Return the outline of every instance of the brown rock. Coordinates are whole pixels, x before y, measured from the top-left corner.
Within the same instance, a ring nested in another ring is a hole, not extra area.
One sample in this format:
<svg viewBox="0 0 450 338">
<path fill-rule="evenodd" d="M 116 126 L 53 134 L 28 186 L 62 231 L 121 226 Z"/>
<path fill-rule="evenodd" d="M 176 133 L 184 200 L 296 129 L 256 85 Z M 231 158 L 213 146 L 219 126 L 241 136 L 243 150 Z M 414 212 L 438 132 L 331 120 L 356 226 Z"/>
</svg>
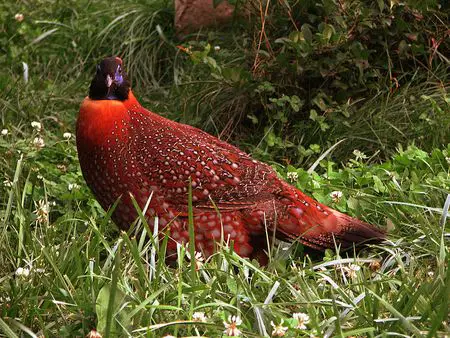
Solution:
<svg viewBox="0 0 450 338">
<path fill-rule="evenodd" d="M 186 34 L 203 28 L 220 25 L 229 22 L 233 16 L 234 10 L 234 6 L 225 0 L 221 2 L 214 8 L 214 0 L 175 0 L 175 26 L 178 35 Z"/>
</svg>

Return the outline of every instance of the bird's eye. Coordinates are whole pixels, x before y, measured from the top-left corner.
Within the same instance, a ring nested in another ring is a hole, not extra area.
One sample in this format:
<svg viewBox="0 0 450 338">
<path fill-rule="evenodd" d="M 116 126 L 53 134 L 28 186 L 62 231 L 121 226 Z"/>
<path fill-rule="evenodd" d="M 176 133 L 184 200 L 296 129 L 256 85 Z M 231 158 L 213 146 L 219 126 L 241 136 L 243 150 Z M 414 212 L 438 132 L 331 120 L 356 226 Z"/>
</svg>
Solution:
<svg viewBox="0 0 450 338">
<path fill-rule="evenodd" d="M 120 75 L 122 72 L 122 70 L 120 65 L 118 65 L 117 70 L 117 71 Z"/>
</svg>

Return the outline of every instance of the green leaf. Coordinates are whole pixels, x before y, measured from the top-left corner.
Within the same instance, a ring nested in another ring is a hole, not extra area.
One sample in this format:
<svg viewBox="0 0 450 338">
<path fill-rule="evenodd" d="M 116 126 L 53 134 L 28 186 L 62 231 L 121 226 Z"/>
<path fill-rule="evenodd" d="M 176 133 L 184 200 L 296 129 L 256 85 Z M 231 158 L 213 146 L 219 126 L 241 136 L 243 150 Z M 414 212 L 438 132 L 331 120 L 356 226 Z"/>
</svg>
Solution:
<svg viewBox="0 0 450 338">
<path fill-rule="evenodd" d="M 121 336 L 123 328 L 128 328 L 130 323 L 128 319 L 126 308 L 121 308 L 125 300 L 126 296 L 118 287 L 118 280 L 120 273 L 121 251 L 123 242 L 121 238 L 117 244 L 117 250 L 114 257 L 114 266 L 112 270 L 112 278 L 111 283 L 108 283 L 103 286 L 98 295 L 96 301 L 96 312 L 98 321 L 97 330 L 107 337 L 114 336 Z M 117 325 L 119 321 L 121 325 Z"/>
<path fill-rule="evenodd" d="M 291 96 L 289 101 L 290 105 L 295 112 L 299 112 L 300 109 L 303 105 L 303 103 L 298 96 L 294 95 L 292 96 Z"/>
<path fill-rule="evenodd" d="M 214 58 L 207 56 L 206 55 L 203 59 L 203 61 L 204 63 L 209 65 L 211 68 L 215 69 L 219 68 L 218 67 L 216 60 Z"/>
<path fill-rule="evenodd" d="M 353 210 L 357 210 L 359 203 L 358 199 L 357 199 L 353 197 L 349 197 L 347 200 L 347 204 L 348 208 Z"/>
<path fill-rule="evenodd" d="M 333 26 L 329 24 L 324 24 L 323 27 L 322 33 L 322 37 L 324 41 L 329 42 L 331 38 L 335 32 L 335 30 Z"/>
<path fill-rule="evenodd" d="M 104 335 L 106 331 L 108 314 L 108 306 L 112 296 L 111 289 L 111 284 L 105 284 L 100 291 L 97 297 L 96 304 L 97 326 L 97 330 Z M 125 319 L 125 313 L 123 308 L 121 312 L 116 315 L 122 304 L 125 299 L 125 295 L 118 289 L 116 289 L 115 296 L 111 305 L 113 310 L 112 319 L 109 330 L 111 336 L 119 336 L 122 332 L 116 321 L 120 321 L 122 325 L 126 326 L 130 323 L 123 323 L 120 319 Z"/>
<path fill-rule="evenodd" d="M 310 26 L 309 24 L 303 24 L 301 27 L 301 31 L 303 35 L 303 37 L 308 43 L 312 43 L 313 35 L 311 31 Z"/>
<path fill-rule="evenodd" d="M 386 190 L 386 189 L 385 185 L 384 185 L 379 177 L 374 175 L 373 178 L 374 184 L 374 188 L 376 192 L 385 192 Z"/>
<path fill-rule="evenodd" d="M 253 124 L 258 124 L 258 120 L 259 121 L 257 117 L 255 117 L 257 116 L 253 114 L 249 114 L 248 113 L 247 118 L 249 118 Z"/>
<path fill-rule="evenodd" d="M 227 280 L 227 284 L 228 288 L 232 294 L 236 295 L 237 293 L 238 288 L 237 287 L 237 283 L 235 278 L 231 276 L 228 276 Z"/>
<path fill-rule="evenodd" d="M 274 133 L 272 132 L 270 132 L 267 134 L 266 141 L 269 147 L 273 147 L 274 146 L 276 141 L 276 137 Z"/>
<path fill-rule="evenodd" d="M 246 82 L 248 78 L 248 74 L 241 68 L 233 67 L 235 68 L 225 68 L 222 70 L 222 74 L 224 78 L 225 79 L 235 83 L 240 83 L 242 84 Z"/>
<path fill-rule="evenodd" d="M 300 41 L 304 40 L 304 38 L 302 32 L 296 31 L 294 31 L 289 34 L 289 39 L 294 42 L 297 43 Z"/>
</svg>

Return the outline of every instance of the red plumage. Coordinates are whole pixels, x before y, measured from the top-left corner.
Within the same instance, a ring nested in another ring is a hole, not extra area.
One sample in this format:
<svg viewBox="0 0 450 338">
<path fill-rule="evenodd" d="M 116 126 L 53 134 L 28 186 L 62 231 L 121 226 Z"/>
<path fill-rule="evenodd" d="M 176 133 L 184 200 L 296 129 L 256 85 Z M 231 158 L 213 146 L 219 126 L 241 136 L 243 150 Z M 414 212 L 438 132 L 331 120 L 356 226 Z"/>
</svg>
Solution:
<svg viewBox="0 0 450 338">
<path fill-rule="evenodd" d="M 86 181 L 103 208 L 107 209 L 121 196 L 121 201 L 112 216 L 121 229 L 127 229 L 137 215 L 129 196 L 131 192 L 142 209 L 152 192 L 152 198 L 147 213 L 150 223 L 157 214 L 161 226 L 170 225 L 169 249 L 173 250 L 178 242 L 188 242 L 187 213 L 187 195 L 189 179 L 192 183 L 192 189 L 196 248 L 209 256 L 214 250 L 216 242 L 223 238 L 233 241 L 235 251 L 242 256 L 260 253 L 264 248 L 258 246 L 266 236 L 265 224 L 279 238 L 299 241 L 308 246 L 318 249 L 332 248 L 336 243 L 345 248 L 369 240 L 381 240 L 385 234 L 377 228 L 327 207 L 319 203 L 280 179 L 271 167 L 252 158 L 237 148 L 196 128 L 169 120 L 147 110 L 140 105 L 130 90 L 125 100 L 86 98 L 82 103 L 77 123 L 77 146 L 81 168 Z M 121 59 L 115 58 L 115 62 L 121 65 Z M 211 200 L 219 210 L 218 214 Z"/>
</svg>

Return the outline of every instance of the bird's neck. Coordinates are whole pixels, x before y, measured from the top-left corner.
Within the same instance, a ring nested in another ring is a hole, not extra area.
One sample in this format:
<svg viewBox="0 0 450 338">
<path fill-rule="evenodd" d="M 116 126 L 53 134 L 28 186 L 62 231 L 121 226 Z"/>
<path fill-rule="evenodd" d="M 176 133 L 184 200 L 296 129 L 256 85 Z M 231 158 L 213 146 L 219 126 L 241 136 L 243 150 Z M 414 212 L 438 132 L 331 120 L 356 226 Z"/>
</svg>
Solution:
<svg viewBox="0 0 450 338">
<path fill-rule="evenodd" d="M 90 146 L 100 146 L 104 145 L 107 139 L 119 137 L 117 131 L 122 129 L 122 124 L 130 122 L 129 111 L 143 109 L 130 89 L 128 99 L 123 101 L 119 100 L 94 100 L 88 97 L 85 98 L 81 106 L 77 123 L 77 138 L 80 143 L 85 143 Z"/>
<path fill-rule="evenodd" d="M 136 106 L 136 105 L 140 106 L 140 105 L 133 93 L 131 89 L 129 90 L 128 99 L 124 101 L 123 100 L 124 105 L 129 108 L 129 107 Z"/>
<path fill-rule="evenodd" d="M 118 137 L 117 130 L 121 130 L 122 123 L 129 121 L 128 111 L 134 106 L 139 104 L 131 91 L 129 97 L 126 101 L 114 100 L 94 100 L 88 97 L 85 98 L 80 108 L 77 124 L 77 140 L 80 146 L 84 145 L 91 147 L 104 145 L 108 139 Z"/>
</svg>

